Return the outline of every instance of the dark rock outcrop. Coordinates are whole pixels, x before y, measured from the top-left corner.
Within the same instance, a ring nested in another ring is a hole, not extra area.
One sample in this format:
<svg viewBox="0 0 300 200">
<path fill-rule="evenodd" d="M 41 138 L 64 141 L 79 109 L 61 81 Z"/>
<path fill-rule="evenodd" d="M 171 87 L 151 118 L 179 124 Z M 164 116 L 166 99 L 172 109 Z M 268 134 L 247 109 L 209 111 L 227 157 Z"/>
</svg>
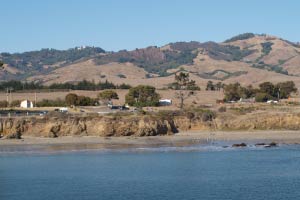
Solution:
<svg viewBox="0 0 300 200">
<path fill-rule="evenodd" d="M 245 143 L 241 143 L 237 144 L 233 144 L 232 147 L 247 147 L 247 144 Z"/>
</svg>

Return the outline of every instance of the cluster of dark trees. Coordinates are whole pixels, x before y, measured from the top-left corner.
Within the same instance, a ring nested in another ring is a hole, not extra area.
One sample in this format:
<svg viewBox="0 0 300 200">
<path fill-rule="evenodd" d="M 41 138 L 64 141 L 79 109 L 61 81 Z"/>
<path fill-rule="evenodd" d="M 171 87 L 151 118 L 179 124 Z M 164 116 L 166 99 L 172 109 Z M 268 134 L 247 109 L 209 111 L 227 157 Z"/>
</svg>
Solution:
<svg viewBox="0 0 300 200">
<path fill-rule="evenodd" d="M 265 55 L 267 55 L 271 52 L 273 43 L 271 42 L 263 42 L 265 43 L 261 43 L 262 49 L 262 53 Z"/>
<path fill-rule="evenodd" d="M 224 86 L 225 85 L 221 82 L 216 83 L 216 84 L 211 81 L 208 81 L 207 83 L 206 90 L 209 91 L 220 91 Z"/>
<path fill-rule="evenodd" d="M 144 85 L 140 85 L 136 87 L 130 89 L 128 93 L 125 97 L 125 101 L 128 105 L 138 107 L 157 106 L 158 106 L 159 102 L 160 96 L 156 91 L 155 87 Z"/>
<path fill-rule="evenodd" d="M 38 83 L 30 82 L 24 82 L 12 80 L 10 81 L 6 81 L 0 82 L 0 90 L 3 91 L 8 90 L 6 89 L 10 88 L 10 90 L 18 91 L 23 90 L 28 90 L 43 89 L 47 87 Z"/>
<path fill-rule="evenodd" d="M 229 84 L 224 86 L 225 101 L 236 101 L 242 98 L 246 99 L 249 98 L 255 98 L 256 102 L 265 102 L 269 100 L 277 100 L 284 99 L 288 98 L 291 94 L 297 92 L 297 88 L 295 87 L 295 83 L 292 81 L 285 81 L 287 82 L 282 82 L 275 84 L 268 82 L 261 83 L 258 88 L 253 88 L 251 85 L 246 87 L 241 86 L 239 83 Z"/>
<path fill-rule="evenodd" d="M 98 104 L 98 99 L 91 98 L 86 96 L 78 96 L 77 94 L 72 93 L 68 94 L 65 98 L 65 101 L 66 105 L 71 106 L 93 106 Z"/>
<path fill-rule="evenodd" d="M 0 108 L 15 107 L 20 106 L 20 101 L 19 100 L 15 100 L 9 103 L 8 101 L 4 100 L 2 101 L 0 101 Z"/>
<path fill-rule="evenodd" d="M 85 80 L 75 83 L 55 83 L 48 86 L 33 82 L 24 82 L 12 80 L 13 81 L 10 81 L 0 82 L 0 90 L 2 91 L 6 91 L 8 87 L 9 88 L 14 91 L 30 90 L 55 89 L 61 89 L 82 90 L 94 90 L 115 89 L 129 89 L 132 87 L 129 85 L 124 83 L 120 85 L 116 85 L 106 80 L 105 82 L 101 82 L 97 83 Z"/>
<path fill-rule="evenodd" d="M 106 80 L 105 82 L 101 82 L 97 83 L 85 80 L 84 80 L 75 84 L 69 83 L 55 83 L 47 87 L 50 89 L 63 89 L 82 90 L 95 90 L 114 89 L 127 89 L 131 88 L 131 86 L 127 84 L 124 83 L 120 85 L 116 85 Z"/>
<path fill-rule="evenodd" d="M 253 33 L 242 33 L 244 34 L 240 34 L 229 39 L 224 41 L 226 43 L 233 42 L 239 40 L 243 40 L 255 37 L 255 34 Z"/>
</svg>

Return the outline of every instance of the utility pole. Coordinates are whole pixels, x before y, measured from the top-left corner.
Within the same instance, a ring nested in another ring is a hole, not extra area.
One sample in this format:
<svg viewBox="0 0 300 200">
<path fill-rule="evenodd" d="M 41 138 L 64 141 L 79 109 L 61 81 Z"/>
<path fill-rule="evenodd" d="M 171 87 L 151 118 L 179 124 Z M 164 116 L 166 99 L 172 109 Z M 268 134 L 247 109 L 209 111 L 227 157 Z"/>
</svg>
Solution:
<svg viewBox="0 0 300 200">
<path fill-rule="evenodd" d="M 35 96 L 34 107 L 36 107 L 37 98 L 37 94 L 35 90 Z"/>
<path fill-rule="evenodd" d="M 9 88 L 6 88 L 6 93 L 7 99 L 7 103 L 9 103 L 9 92 L 8 94 Z"/>
<path fill-rule="evenodd" d="M 7 101 L 10 105 L 11 104 L 12 98 L 12 92 L 13 88 L 11 87 L 10 87 L 6 88 L 7 95 L 6 93 L 7 97 Z"/>
<path fill-rule="evenodd" d="M 10 105 L 12 101 L 12 92 L 13 88 L 10 88 Z"/>
</svg>

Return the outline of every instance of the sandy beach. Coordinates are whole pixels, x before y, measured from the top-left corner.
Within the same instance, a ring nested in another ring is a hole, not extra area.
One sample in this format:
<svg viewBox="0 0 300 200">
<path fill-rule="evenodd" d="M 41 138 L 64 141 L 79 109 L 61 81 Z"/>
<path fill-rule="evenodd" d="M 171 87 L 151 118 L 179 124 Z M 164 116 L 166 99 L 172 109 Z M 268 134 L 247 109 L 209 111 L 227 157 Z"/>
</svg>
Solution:
<svg viewBox="0 0 300 200">
<path fill-rule="evenodd" d="M 76 137 L 68 136 L 56 138 L 23 137 L 23 139 L 17 140 L 0 139 L 0 151 L 8 151 L 20 148 L 28 148 L 38 150 L 54 151 L 65 150 L 98 149 L 117 149 L 149 147 L 178 147 L 195 145 L 200 144 L 206 144 L 212 142 L 226 142 L 230 144 L 238 143 L 242 142 L 249 143 L 270 142 L 274 142 L 282 144 L 300 144 L 300 135 L 299 131 L 275 131 L 229 132 L 213 132 L 209 131 L 205 132 L 193 131 L 189 131 L 170 136 L 137 137 L 96 137 L 90 136 Z"/>
</svg>

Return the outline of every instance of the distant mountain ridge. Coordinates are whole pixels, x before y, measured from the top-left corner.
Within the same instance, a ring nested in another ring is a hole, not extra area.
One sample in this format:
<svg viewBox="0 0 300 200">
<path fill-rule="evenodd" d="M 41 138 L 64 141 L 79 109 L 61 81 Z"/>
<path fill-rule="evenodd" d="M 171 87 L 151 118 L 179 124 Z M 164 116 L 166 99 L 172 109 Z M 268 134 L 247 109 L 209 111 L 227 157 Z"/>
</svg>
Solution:
<svg viewBox="0 0 300 200">
<path fill-rule="evenodd" d="M 46 84 L 56 82 L 73 82 L 82 79 L 88 79 L 98 81 L 105 79 L 118 82 L 131 82 L 134 78 L 136 83 L 145 81 L 144 79 L 158 78 L 160 85 L 165 85 L 170 75 L 179 70 L 183 69 L 192 73 L 199 82 L 203 82 L 207 80 L 235 81 L 236 80 L 247 83 L 255 83 L 261 81 L 252 77 L 252 82 L 248 80 L 255 72 L 275 80 L 291 78 L 296 80 L 300 79 L 300 45 L 274 36 L 263 34 L 244 33 L 233 37 L 221 43 L 211 42 L 206 42 L 202 43 L 195 41 L 170 43 L 161 47 L 152 46 L 130 51 L 124 50 L 116 52 L 106 52 L 104 49 L 96 47 L 81 47 L 62 51 L 53 49 L 43 49 L 39 51 L 12 54 L 4 53 L 0 53 L 0 59 L 5 63 L 4 68 L 0 73 L 1 80 L 7 80 L 11 79 L 39 81 Z M 134 75 L 140 76 L 135 78 Z"/>
</svg>

